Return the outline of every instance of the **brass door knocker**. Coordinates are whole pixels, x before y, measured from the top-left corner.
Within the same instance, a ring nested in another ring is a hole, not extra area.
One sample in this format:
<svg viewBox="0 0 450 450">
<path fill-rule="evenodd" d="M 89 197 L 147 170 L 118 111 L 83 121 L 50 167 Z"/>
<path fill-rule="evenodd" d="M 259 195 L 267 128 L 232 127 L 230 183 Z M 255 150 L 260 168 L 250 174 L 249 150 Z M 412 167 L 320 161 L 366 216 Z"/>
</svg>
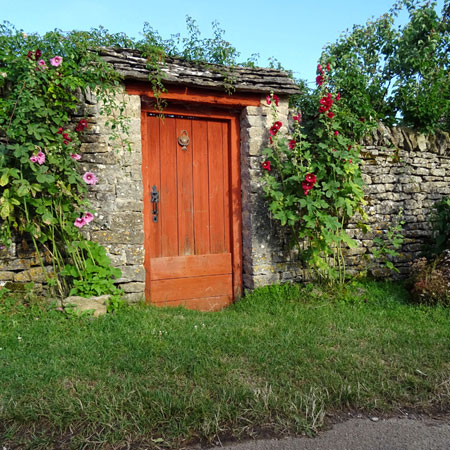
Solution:
<svg viewBox="0 0 450 450">
<path fill-rule="evenodd" d="M 186 130 L 182 130 L 178 140 L 179 145 L 182 147 L 182 150 L 186 151 L 188 146 L 190 142 L 190 139 Z"/>
</svg>

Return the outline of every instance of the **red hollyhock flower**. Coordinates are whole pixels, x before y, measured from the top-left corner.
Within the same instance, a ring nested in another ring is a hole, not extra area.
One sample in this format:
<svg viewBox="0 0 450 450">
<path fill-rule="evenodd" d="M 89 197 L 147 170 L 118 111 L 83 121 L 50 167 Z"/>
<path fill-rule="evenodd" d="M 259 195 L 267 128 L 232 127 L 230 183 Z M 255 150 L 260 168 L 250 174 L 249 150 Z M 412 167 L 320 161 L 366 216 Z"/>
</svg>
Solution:
<svg viewBox="0 0 450 450">
<path fill-rule="evenodd" d="M 318 63 L 317 70 L 320 74 L 321 72 L 322 74 L 323 70 L 320 63 L 319 65 Z"/>
<path fill-rule="evenodd" d="M 273 126 L 277 128 L 279 130 L 282 126 L 282 122 L 278 121 L 276 121 Z"/>
<path fill-rule="evenodd" d="M 268 106 L 269 105 L 271 104 L 271 98 L 269 94 L 266 96 L 266 100 Z"/>
<path fill-rule="evenodd" d="M 68 133 L 64 133 L 63 136 L 64 139 L 68 140 L 69 138 L 69 137 Z"/>
<path fill-rule="evenodd" d="M 305 181 L 313 185 L 317 181 L 317 177 L 312 173 L 308 173 L 305 177 Z"/>
<path fill-rule="evenodd" d="M 339 92 L 336 97 L 336 101 L 339 101 L 341 97 L 341 96 L 340 92 Z"/>
<path fill-rule="evenodd" d="M 326 68 L 327 71 L 330 71 L 330 65 L 331 64 L 327 63 Z"/>
<path fill-rule="evenodd" d="M 271 136 L 269 136 L 269 140 L 270 144 L 273 144 L 273 140 Z"/>
<path fill-rule="evenodd" d="M 69 141 L 68 140 L 64 140 L 64 145 L 68 145 Z"/>
<path fill-rule="evenodd" d="M 320 103 L 322 105 L 319 109 L 319 113 L 323 113 L 329 110 L 331 107 L 333 103 L 333 100 L 330 92 L 327 95 L 321 98 Z"/>
<path fill-rule="evenodd" d="M 262 168 L 268 171 L 272 170 L 271 169 L 271 162 L 269 161 L 264 161 L 262 164 Z"/>
<path fill-rule="evenodd" d="M 351 164 L 352 163 L 352 159 L 350 158 L 348 162 Z"/>
<path fill-rule="evenodd" d="M 324 79 L 322 75 L 318 75 L 316 78 L 316 83 L 319 87 L 320 86 L 323 84 Z"/>
<path fill-rule="evenodd" d="M 279 103 L 279 99 L 277 95 L 274 94 L 273 97 L 273 101 L 274 101 L 276 106 L 278 107 Z"/>
<path fill-rule="evenodd" d="M 42 53 L 40 49 L 38 49 L 37 51 L 36 49 L 35 55 L 35 59 L 37 60 L 41 57 Z"/>
<path fill-rule="evenodd" d="M 299 122 L 300 124 L 301 120 L 301 114 L 299 111 L 298 115 L 294 115 L 293 118 L 293 120 Z"/>
<path fill-rule="evenodd" d="M 33 57 L 33 53 L 30 49 L 30 51 L 28 51 L 27 57 L 30 59 L 34 58 Z"/>
<path fill-rule="evenodd" d="M 359 117 L 359 122 L 360 120 L 363 124 L 365 122 L 365 118 L 361 117 L 360 119 Z"/>
<path fill-rule="evenodd" d="M 290 150 L 294 149 L 295 145 L 296 145 L 296 141 L 292 139 L 293 140 L 290 140 L 288 145 Z"/>
<path fill-rule="evenodd" d="M 339 136 L 339 131 L 335 130 L 334 134 L 337 136 L 338 134 Z"/>
<path fill-rule="evenodd" d="M 86 119 L 82 119 L 79 121 L 79 125 L 83 127 L 83 128 L 87 128 L 88 124 L 87 120 Z"/>
<path fill-rule="evenodd" d="M 279 128 L 277 128 L 274 124 L 269 130 L 270 135 L 272 136 L 276 136 L 277 132 L 278 134 Z"/>
<path fill-rule="evenodd" d="M 64 128 L 60 127 L 57 132 L 57 134 L 62 134 L 63 133 L 63 129 Z"/>
<path fill-rule="evenodd" d="M 333 118 L 335 114 L 331 111 L 330 112 L 329 110 L 328 115 L 329 118 Z"/>
</svg>

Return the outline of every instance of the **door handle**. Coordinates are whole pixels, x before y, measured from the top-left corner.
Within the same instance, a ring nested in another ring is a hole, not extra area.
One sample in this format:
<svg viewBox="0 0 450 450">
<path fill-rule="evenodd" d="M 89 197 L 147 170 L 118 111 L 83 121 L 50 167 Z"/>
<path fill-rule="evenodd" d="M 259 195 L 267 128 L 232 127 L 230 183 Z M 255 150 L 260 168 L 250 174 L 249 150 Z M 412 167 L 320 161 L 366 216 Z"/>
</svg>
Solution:
<svg viewBox="0 0 450 450">
<path fill-rule="evenodd" d="M 158 213 L 159 215 L 158 209 L 159 197 L 159 193 L 156 187 L 156 185 L 153 185 L 151 193 L 152 213 L 152 218 L 154 223 L 158 222 Z"/>
</svg>

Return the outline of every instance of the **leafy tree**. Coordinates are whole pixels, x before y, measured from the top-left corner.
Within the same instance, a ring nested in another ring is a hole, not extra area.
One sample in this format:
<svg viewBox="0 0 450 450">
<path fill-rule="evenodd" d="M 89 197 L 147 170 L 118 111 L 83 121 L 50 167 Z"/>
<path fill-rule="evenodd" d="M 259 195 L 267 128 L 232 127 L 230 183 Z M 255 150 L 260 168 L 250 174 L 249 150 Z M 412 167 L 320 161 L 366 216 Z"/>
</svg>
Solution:
<svg viewBox="0 0 450 450">
<path fill-rule="evenodd" d="M 337 42 L 326 47 L 320 59 L 322 64 L 330 63 L 334 69 L 330 82 L 331 86 L 342 93 L 345 105 L 354 115 L 363 121 L 374 122 L 380 119 L 388 124 L 398 123 L 427 131 L 440 128 L 450 132 L 449 26 L 449 4 L 447 0 L 441 15 L 436 12 L 436 3 L 422 0 L 400 0 L 389 12 L 375 20 L 367 22 L 364 26 L 355 25 L 352 30 L 342 35 Z M 395 19 L 404 7 L 409 15 L 409 22 L 403 27 L 394 28 Z"/>
</svg>

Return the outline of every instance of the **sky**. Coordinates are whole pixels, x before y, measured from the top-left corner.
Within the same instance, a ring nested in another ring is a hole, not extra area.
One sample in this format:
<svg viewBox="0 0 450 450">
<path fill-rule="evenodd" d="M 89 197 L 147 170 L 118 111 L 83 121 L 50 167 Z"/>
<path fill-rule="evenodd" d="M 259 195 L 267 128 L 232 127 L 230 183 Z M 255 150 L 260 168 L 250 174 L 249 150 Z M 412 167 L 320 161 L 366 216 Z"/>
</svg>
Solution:
<svg viewBox="0 0 450 450">
<path fill-rule="evenodd" d="M 64 31 L 77 30 L 87 30 L 101 25 L 111 32 L 123 32 L 138 39 L 146 21 L 165 39 L 176 33 L 186 36 L 186 15 L 190 16 L 197 21 L 203 37 L 212 37 L 211 23 L 216 20 L 225 31 L 224 37 L 241 53 L 240 60 L 245 61 L 254 53 L 260 54 L 258 65 L 267 66 L 269 57 L 275 57 L 285 68 L 293 71 L 295 77 L 314 82 L 316 66 L 323 47 L 328 43 L 336 41 L 341 33 L 355 24 L 363 24 L 369 19 L 378 17 L 389 10 L 395 0 L 302 0 L 277 2 L 273 0 L 228 0 L 224 1 L 210 0 L 127 0 L 64 0 L 0 0 L 0 21 L 8 21 L 26 33 L 36 32 L 40 34 L 59 28 Z M 440 13 L 445 0 L 438 0 L 437 5 Z M 399 19 L 404 22 L 406 15 Z"/>
</svg>

